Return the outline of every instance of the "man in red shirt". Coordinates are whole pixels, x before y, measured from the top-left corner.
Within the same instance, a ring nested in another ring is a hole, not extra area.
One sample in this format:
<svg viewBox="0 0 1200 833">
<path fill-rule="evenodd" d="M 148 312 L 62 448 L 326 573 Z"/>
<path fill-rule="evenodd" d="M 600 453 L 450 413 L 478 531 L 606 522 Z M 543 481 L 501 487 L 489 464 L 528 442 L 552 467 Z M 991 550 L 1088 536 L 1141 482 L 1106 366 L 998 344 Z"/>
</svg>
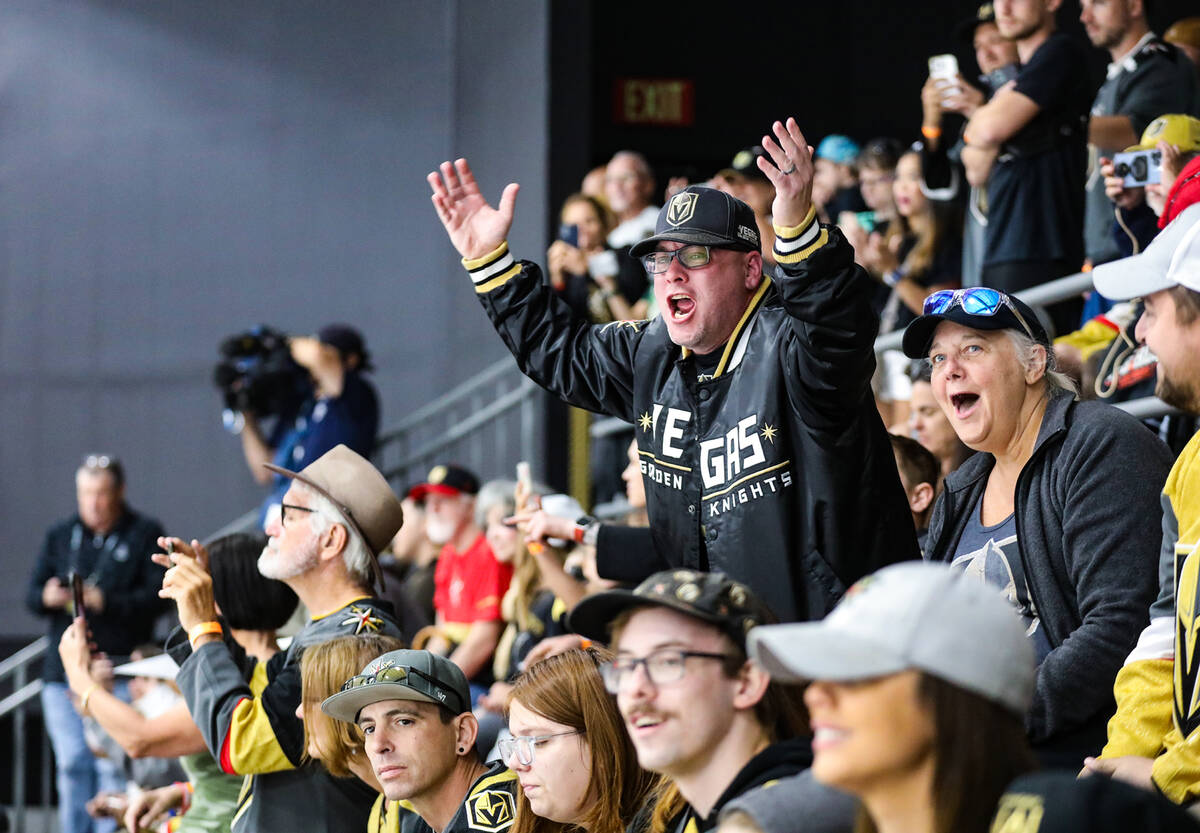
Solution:
<svg viewBox="0 0 1200 833">
<path fill-rule="evenodd" d="M 437 465 L 430 471 L 427 482 L 413 488 L 408 495 L 426 506 L 426 536 L 442 547 L 436 567 L 434 605 L 438 635 L 424 647 L 434 652 L 447 655 L 463 672 L 471 683 L 472 701 L 491 684 L 492 657 L 503 629 L 501 602 L 512 578 L 512 566 L 497 561 L 474 517 L 475 496 L 479 490 L 479 480 L 473 473 L 456 465 Z"/>
</svg>

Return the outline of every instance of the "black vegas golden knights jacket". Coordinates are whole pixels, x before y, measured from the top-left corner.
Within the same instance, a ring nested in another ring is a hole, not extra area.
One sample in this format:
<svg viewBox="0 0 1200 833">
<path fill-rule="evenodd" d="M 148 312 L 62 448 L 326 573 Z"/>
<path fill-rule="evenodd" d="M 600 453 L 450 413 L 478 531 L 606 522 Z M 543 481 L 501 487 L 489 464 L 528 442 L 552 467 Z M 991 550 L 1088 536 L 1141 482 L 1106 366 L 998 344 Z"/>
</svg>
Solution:
<svg viewBox="0 0 1200 833">
<path fill-rule="evenodd" d="M 878 320 L 871 306 L 872 279 L 853 262 L 853 251 L 835 227 L 820 227 L 811 214 L 801 227 L 776 229 L 776 275 L 763 280 L 715 366 L 699 381 L 690 351 L 673 344 L 662 319 L 594 325 L 573 317 L 531 262 L 515 262 L 505 245 L 477 260 L 464 260 L 486 312 L 526 376 L 572 405 L 634 422 L 655 551 L 650 559 L 628 547 L 614 557 L 645 563 L 599 564 L 602 573 L 633 580 L 668 566 L 723 572 L 755 589 L 784 622 L 822 618 L 856 579 L 892 562 L 919 558 L 912 517 L 901 487 L 889 439 L 875 406 L 870 385 Z"/>
</svg>

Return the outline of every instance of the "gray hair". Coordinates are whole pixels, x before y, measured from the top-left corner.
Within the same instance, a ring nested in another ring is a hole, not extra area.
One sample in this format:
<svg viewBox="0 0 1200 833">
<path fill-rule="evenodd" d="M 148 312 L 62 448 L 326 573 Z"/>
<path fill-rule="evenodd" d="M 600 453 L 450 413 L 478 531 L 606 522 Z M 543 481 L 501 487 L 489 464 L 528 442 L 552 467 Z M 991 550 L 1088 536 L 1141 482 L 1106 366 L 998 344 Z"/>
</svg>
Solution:
<svg viewBox="0 0 1200 833">
<path fill-rule="evenodd" d="M 486 529 L 487 523 L 487 516 L 494 506 L 502 506 L 504 516 L 512 515 L 515 511 L 515 496 L 516 482 L 511 480 L 498 479 L 489 481 L 483 485 L 475 498 L 474 515 L 475 525 L 481 529 Z"/>
<path fill-rule="evenodd" d="M 618 150 L 610 160 L 610 163 L 619 159 L 626 159 L 632 162 L 642 177 L 651 182 L 655 181 L 653 170 L 647 159 L 642 153 L 631 150 Z"/>
<path fill-rule="evenodd" d="M 366 543 L 337 506 L 328 498 L 301 481 L 296 480 L 293 485 L 311 498 L 311 507 L 314 511 L 311 527 L 314 536 L 319 536 L 325 533 L 332 525 L 339 524 L 346 528 L 347 540 L 343 555 L 344 564 L 351 576 L 364 585 L 370 587 L 374 581 L 374 575 L 372 557 Z"/>
<path fill-rule="evenodd" d="M 1044 373 L 1043 378 L 1047 393 L 1052 395 L 1060 391 L 1070 392 L 1077 399 L 1079 394 L 1077 385 L 1072 378 L 1058 370 L 1054 350 L 1050 347 L 1040 343 L 1022 331 L 1007 329 L 1003 330 L 1012 343 L 1018 360 L 1024 370 L 1028 371 L 1043 363 L 1038 354 L 1044 355 Z"/>
</svg>

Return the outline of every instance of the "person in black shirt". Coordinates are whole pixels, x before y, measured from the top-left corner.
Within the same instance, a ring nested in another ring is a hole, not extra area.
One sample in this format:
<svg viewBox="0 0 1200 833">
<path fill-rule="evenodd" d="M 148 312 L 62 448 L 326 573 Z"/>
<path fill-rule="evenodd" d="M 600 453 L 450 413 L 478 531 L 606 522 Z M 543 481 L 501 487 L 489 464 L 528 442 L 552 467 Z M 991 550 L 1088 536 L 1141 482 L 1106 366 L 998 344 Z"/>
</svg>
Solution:
<svg viewBox="0 0 1200 833">
<path fill-rule="evenodd" d="M 137 645 L 151 640 L 155 618 L 165 610 L 165 603 L 157 597 L 164 571 L 149 560 L 163 531 L 157 521 L 134 512 L 124 501 L 125 474 L 120 462 L 109 455 L 88 455 L 76 472 L 78 513 L 49 529 L 28 587 L 26 605 L 34 614 L 48 618 L 48 639 L 56 646 L 75 615 L 84 615 L 98 649 L 112 656 L 127 656 Z M 93 830 L 85 805 L 111 773 L 111 781 L 102 786 L 116 790 L 124 786 L 111 764 L 105 765 L 93 757 L 85 742 L 82 722 L 72 703 L 59 653 L 52 649 L 44 654 L 42 701 L 47 730 L 55 755 L 59 801 L 59 828 L 66 833 Z M 76 574 L 84 578 L 84 611 L 74 611 L 70 576 Z"/>
<path fill-rule="evenodd" d="M 989 217 L 981 277 L 983 285 L 1013 293 L 1077 271 L 1083 263 L 1083 224 L 1086 160 L 1086 121 L 1091 101 L 1086 50 L 1067 35 L 1055 31 L 1054 15 L 1062 0 L 1000 0 L 995 4 L 996 22 L 1002 34 L 1016 43 L 1022 66 L 1015 81 L 1003 87 L 967 121 L 962 158 L 971 185 L 988 185 Z M 1077 326 L 1080 301 L 1059 303 L 1051 312 L 1058 330 L 1065 333 Z"/>
</svg>

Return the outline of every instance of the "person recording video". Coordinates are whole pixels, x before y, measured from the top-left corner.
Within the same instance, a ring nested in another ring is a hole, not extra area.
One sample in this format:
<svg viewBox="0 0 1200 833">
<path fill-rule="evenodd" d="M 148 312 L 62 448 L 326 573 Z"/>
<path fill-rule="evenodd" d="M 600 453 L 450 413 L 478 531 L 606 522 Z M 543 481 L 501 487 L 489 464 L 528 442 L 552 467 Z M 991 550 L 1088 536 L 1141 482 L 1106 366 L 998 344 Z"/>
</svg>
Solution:
<svg viewBox="0 0 1200 833">
<path fill-rule="evenodd" d="M 345 324 L 331 324 L 324 327 L 314 336 L 289 337 L 288 346 L 293 360 L 308 373 L 311 390 L 294 417 L 280 417 L 266 434 L 258 421 L 265 416 L 247 409 L 241 412 L 244 422 L 239 433 L 247 465 L 257 481 L 272 488 L 262 507 L 262 520 L 280 502 L 290 483 L 287 478 L 270 472 L 263 464 L 271 463 L 282 468 L 299 469 L 341 443 L 367 458 L 373 449 L 379 422 L 379 407 L 376 389 L 362 374 L 373 369 L 363 338 L 357 330 Z"/>
</svg>

